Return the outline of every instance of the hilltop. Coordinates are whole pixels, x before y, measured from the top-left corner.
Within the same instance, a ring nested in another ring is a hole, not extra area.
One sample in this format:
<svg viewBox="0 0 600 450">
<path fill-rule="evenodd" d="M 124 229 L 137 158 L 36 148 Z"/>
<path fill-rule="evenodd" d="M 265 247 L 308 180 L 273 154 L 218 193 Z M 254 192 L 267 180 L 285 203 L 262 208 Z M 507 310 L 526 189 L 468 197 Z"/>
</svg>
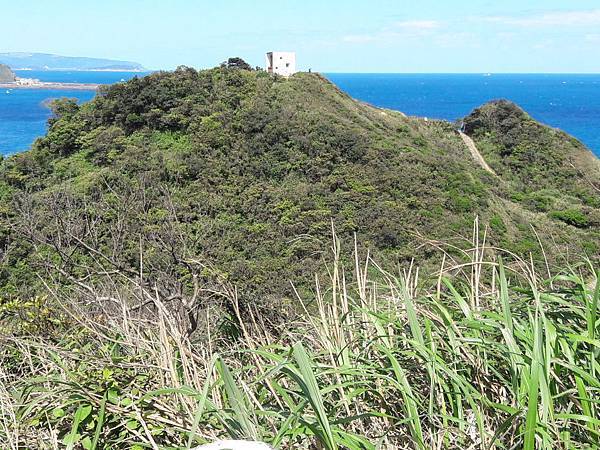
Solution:
<svg viewBox="0 0 600 450">
<path fill-rule="evenodd" d="M 143 66 L 134 62 L 97 58 L 81 57 L 73 57 L 42 53 L 10 52 L 12 53 L 0 53 L 0 62 L 9 66 L 14 69 L 45 70 L 64 70 L 101 71 L 145 71 Z"/>
<path fill-rule="evenodd" d="M 39 287 L 39 273 L 62 274 L 53 281 L 68 284 L 82 276 L 95 281 L 104 269 L 133 274 L 143 261 L 147 286 L 159 285 L 168 293 L 185 289 L 192 259 L 215 269 L 223 278 L 240 287 L 247 298 L 294 296 L 288 280 L 309 280 L 319 269 L 333 226 L 343 245 L 353 247 L 355 233 L 361 246 L 392 266 L 416 258 L 426 262 L 436 242 L 469 243 L 475 217 L 487 232 L 488 243 L 553 264 L 560 254 L 598 258 L 600 235 L 599 161 L 582 144 L 566 134 L 539 124 L 515 105 L 503 101 L 487 104 L 465 118 L 465 132 L 471 136 L 495 174 L 490 173 L 474 160 L 453 124 L 408 117 L 398 112 L 375 108 L 353 100 L 320 75 L 301 73 L 287 79 L 252 71 L 223 68 L 200 71 L 183 67 L 172 73 L 158 73 L 103 89 L 96 99 L 82 106 L 65 100 L 58 103 L 47 135 L 35 143 L 33 149 L 5 160 L 0 169 L 3 210 L 9 219 L 3 230 L 6 243 L 0 284 L 13 295 L 33 295 Z"/>
</svg>

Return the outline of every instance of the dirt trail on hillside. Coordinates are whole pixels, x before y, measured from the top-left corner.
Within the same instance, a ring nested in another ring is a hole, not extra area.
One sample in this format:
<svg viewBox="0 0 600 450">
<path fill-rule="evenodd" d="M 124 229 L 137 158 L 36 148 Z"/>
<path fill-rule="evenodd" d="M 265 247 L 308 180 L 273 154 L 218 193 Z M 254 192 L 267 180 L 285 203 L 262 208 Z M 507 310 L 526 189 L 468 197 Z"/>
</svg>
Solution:
<svg viewBox="0 0 600 450">
<path fill-rule="evenodd" d="M 493 170 L 487 163 L 483 157 L 478 150 L 473 140 L 467 135 L 461 131 L 457 131 L 468 148 L 472 156 L 475 160 L 483 169 L 492 174 L 498 176 Z"/>
</svg>

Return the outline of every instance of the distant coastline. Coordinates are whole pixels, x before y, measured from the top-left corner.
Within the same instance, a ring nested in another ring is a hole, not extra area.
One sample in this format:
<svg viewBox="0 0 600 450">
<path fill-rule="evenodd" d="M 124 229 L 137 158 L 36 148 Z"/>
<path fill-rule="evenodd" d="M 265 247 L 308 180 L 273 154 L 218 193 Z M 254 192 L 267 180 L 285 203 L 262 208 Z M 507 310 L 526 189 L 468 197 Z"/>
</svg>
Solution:
<svg viewBox="0 0 600 450">
<path fill-rule="evenodd" d="M 149 72 L 145 69 L 129 69 L 111 68 L 103 69 L 105 68 L 93 69 L 64 68 L 43 69 L 26 67 L 24 68 L 13 68 L 12 71 L 29 71 L 52 72 L 113 72 L 136 73 L 142 73 Z"/>
<path fill-rule="evenodd" d="M 16 89 L 35 89 L 58 90 L 78 90 L 95 91 L 101 86 L 100 84 L 86 83 L 74 83 L 52 82 L 44 82 L 37 80 L 27 80 L 27 82 L 22 82 L 23 79 L 19 79 L 18 81 L 9 83 L 0 83 L 0 89 L 5 89 L 9 90 Z"/>
<path fill-rule="evenodd" d="M 43 136 L 47 133 L 47 121 L 52 115 L 52 111 L 47 107 L 54 99 L 64 97 L 75 99 L 80 105 L 93 99 L 99 91 L 98 86 L 107 86 L 126 81 L 136 77 L 143 77 L 149 72 L 125 72 L 57 71 L 19 71 L 15 74 L 17 78 L 35 79 L 49 84 L 40 84 L 34 87 L 16 87 L 12 84 L 7 86 L 6 81 L 0 88 L 0 155 L 9 155 L 30 149 L 36 138 Z M 14 67 L 30 67 L 27 63 L 22 62 Z"/>
<path fill-rule="evenodd" d="M 65 56 L 43 53 L 13 52 L 0 53 L 0 63 L 7 65 L 14 70 L 23 70 L 42 71 L 46 70 L 59 71 L 137 71 L 141 72 L 146 70 L 141 64 L 136 62 L 99 58 Z"/>
</svg>

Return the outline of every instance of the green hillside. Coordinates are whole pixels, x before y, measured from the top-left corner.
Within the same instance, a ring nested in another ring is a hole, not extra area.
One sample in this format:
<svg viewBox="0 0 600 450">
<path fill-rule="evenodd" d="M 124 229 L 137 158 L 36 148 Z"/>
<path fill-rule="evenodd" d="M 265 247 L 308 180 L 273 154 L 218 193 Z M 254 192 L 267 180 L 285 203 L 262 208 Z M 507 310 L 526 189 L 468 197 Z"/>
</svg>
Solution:
<svg viewBox="0 0 600 450">
<path fill-rule="evenodd" d="M 184 67 L 173 73 L 159 73 L 108 88 L 93 101 L 80 107 L 66 100 L 57 104 L 48 135 L 36 142 L 32 150 L 7 159 L 0 169 L 3 209 L 7 217 L 2 235 L 7 243 L 0 281 L 5 292 L 18 296 L 32 295 L 40 288 L 39 271 L 77 278 L 84 269 L 92 279 L 101 270 L 137 271 L 143 258 L 148 284 L 178 290 L 189 271 L 186 260 L 202 260 L 249 294 L 292 295 L 288 280 L 310 280 L 321 264 L 321 253 L 327 249 L 333 224 L 343 242 L 352 243 L 355 232 L 361 245 L 392 265 L 416 258 L 425 261 L 431 248 L 421 245 L 427 240 L 468 241 L 476 215 L 484 227 L 489 223 L 489 242 L 542 260 L 538 237 L 553 262 L 555 254 L 598 256 L 599 229 L 598 160 L 571 137 L 535 123 L 515 106 L 502 103 L 485 106 L 466 119 L 466 130 L 473 135 L 499 176 L 490 175 L 476 164 L 451 123 L 408 118 L 401 113 L 374 108 L 351 99 L 318 74 L 298 74 L 290 79 L 274 78 L 264 73 L 223 68 L 198 72 Z"/>
<path fill-rule="evenodd" d="M 187 449 L 221 438 L 262 440 L 277 449 L 375 450 L 386 449 L 591 449 L 600 446 L 600 341 L 600 284 L 595 270 L 600 258 L 600 161 L 568 135 L 539 124 L 515 105 L 501 100 L 480 107 L 458 124 L 414 118 L 354 101 L 318 74 L 299 73 L 288 79 L 238 68 L 224 67 L 198 72 L 187 67 L 114 85 L 83 106 L 65 99 L 55 103 L 48 133 L 29 150 L 2 160 L 0 175 L 0 448 Z"/>
<path fill-rule="evenodd" d="M 504 181 L 509 182 L 513 190 L 518 191 L 523 195 L 515 197 L 530 209 L 545 212 L 577 207 L 587 218 L 588 225 L 598 225 L 597 209 L 600 205 L 600 166 L 596 157 L 581 143 L 562 131 L 549 128 L 535 121 L 517 106 L 506 101 L 498 101 L 483 106 L 475 111 L 464 120 L 465 131 L 473 137 L 486 160 Z"/>
</svg>

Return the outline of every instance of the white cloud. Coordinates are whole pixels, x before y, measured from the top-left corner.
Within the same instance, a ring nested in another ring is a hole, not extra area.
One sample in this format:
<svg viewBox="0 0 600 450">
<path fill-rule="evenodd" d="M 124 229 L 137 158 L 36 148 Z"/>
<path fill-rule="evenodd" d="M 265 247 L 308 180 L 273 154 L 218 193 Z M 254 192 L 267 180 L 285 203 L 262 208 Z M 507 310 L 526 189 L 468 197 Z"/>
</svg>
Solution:
<svg viewBox="0 0 600 450">
<path fill-rule="evenodd" d="M 343 41 L 353 43 L 359 43 L 382 42 L 392 41 L 399 38 L 412 38 L 425 36 L 431 34 L 441 27 L 441 23 L 434 20 L 411 20 L 396 22 L 389 26 L 381 30 L 372 33 L 343 36 Z"/>
<path fill-rule="evenodd" d="M 440 22 L 433 20 L 412 20 L 410 21 L 402 21 L 394 23 L 391 27 L 399 30 L 422 31 L 433 30 L 438 28 L 441 26 Z"/>
<path fill-rule="evenodd" d="M 600 26 L 600 9 L 592 10 L 553 11 L 521 16 L 487 16 L 476 18 L 478 20 L 506 25 L 524 27 L 545 27 L 549 26 L 570 27 L 581 27 Z"/>
<path fill-rule="evenodd" d="M 600 34 L 588 34 L 585 36 L 585 40 L 588 42 L 596 43 L 600 43 Z"/>
<path fill-rule="evenodd" d="M 472 48 L 480 46 L 479 42 L 476 36 L 470 32 L 444 32 L 432 36 L 433 42 L 438 46 L 444 48 L 466 48 L 464 47 Z"/>
<path fill-rule="evenodd" d="M 377 40 L 376 36 L 374 35 L 363 34 L 361 35 L 348 35 L 343 37 L 343 41 L 345 42 L 352 43 L 367 43 L 372 42 Z"/>
<path fill-rule="evenodd" d="M 549 49 L 556 48 L 556 43 L 552 40 L 547 40 L 541 42 L 533 43 L 531 47 L 534 50 L 545 50 Z"/>
<path fill-rule="evenodd" d="M 557 28 L 583 29 L 589 33 L 579 37 L 587 42 L 600 42 L 600 33 L 595 32 L 600 26 L 600 8 L 589 10 L 545 11 L 527 14 L 513 15 L 473 16 L 465 18 L 469 21 L 484 24 L 496 24 L 508 27 L 502 30 L 496 30 L 495 39 L 504 45 L 508 44 L 522 38 L 523 29 L 542 28 Z M 482 35 L 479 40 L 472 32 L 464 31 L 465 26 L 456 22 L 445 22 L 423 19 L 421 20 L 407 20 L 395 22 L 384 28 L 367 33 L 347 35 L 342 38 L 343 42 L 359 44 L 392 44 L 402 40 L 412 40 L 427 39 L 443 47 L 476 47 L 481 45 Z M 542 42 L 538 47 L 548 45 Z"/>
</svg>

